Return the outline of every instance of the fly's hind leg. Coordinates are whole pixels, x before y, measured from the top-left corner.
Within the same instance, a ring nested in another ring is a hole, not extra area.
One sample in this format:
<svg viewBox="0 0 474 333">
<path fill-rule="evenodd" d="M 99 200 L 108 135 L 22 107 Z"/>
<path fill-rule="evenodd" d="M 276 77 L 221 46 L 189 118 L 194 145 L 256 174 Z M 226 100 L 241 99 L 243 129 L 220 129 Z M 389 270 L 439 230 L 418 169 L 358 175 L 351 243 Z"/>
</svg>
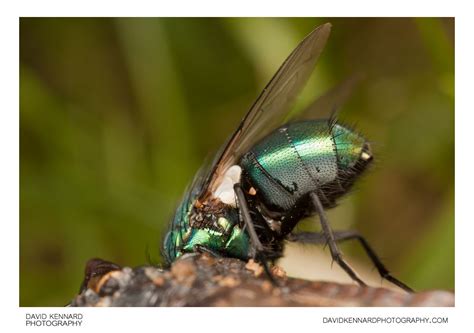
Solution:
<svg viewBox="0 0 474 333">
<path fill-rule="evenodd" d="M 375 266 L 380 276 L 404 290 L 408 292 L 413 292 L 415 291 L 399 280 L 393 277 L 364 237 L 355 231 L 334 231 L 333 234 L 336 242 L 341 242 L 347 240 L 358 240 L 362 246 L 364 250 Z M 323 233 L 314 233 L 304 232 L 302 233 L 294 234 L 288 237 L 290 241 L 315 244 L 326 244 L 326 239 Z"/>
<path fill-rule="evenodd" d="M 319 216 L 319 218 L 323 232 L 324 239 L 329 247 L 332 258 L 347 274 L 361 286 L 366 286 L 366 283 L 361 280 L 361 279 L 351 266 L 342 258 L 342 254 L 337 246 L 334 234 L 331 228 L 330 228 L 328 220 L 321 202 L 318 196 L 314 191 L 309 194 L 312 202 L 316 211 Z"/>
<path fill-rule="evenodd" d="M 264 254 L 264 248 L 257 234 L 252 220 L 250 215 L 250 211 L 248 205 L 245 195 L 241 187 L 238 183 L 234 185 L 234 190 L 238 201 L 241 214 L 243 220 L 247 229 L 251 241 L 253 252 L 253 256 L 262 264 L 265 271 L 270 280 L 274 285 L 278 286 L 277 282 L 272 274 L 268 265 L 268 261 Z"/>
</svg>

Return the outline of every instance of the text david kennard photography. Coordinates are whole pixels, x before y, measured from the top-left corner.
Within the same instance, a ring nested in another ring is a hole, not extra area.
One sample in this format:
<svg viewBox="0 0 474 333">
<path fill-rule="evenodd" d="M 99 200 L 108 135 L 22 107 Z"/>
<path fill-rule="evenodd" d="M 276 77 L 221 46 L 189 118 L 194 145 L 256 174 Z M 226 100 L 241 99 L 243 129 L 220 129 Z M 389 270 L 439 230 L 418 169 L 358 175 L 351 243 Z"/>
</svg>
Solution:
<svg viewBox="0 0 474 333">
<path fill-rule="evenodd" d="M 38 327 L 47 326 L 62 326 L 81 327 L 83 319 L 83 314 L 79 313 L 49 313 L 51 314 L 39 313 L 36 314 L 32 313 L 26 313 L 26 326 Z"/>
</svg>

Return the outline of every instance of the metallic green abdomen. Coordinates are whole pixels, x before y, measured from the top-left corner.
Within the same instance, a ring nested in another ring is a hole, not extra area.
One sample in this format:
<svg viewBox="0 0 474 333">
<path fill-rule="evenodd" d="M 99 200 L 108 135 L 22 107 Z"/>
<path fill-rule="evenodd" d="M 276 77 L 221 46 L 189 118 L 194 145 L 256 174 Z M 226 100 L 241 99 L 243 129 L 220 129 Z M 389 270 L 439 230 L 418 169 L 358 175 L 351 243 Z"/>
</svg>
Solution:
<svg viewBox="0 0 474 333">
<path fill-rule="evenodd" d="M 336 124 L 331 126 L 329 120 L 314 120 L 288 124 L 276 130 L 257 144 L 246 154 L 242 158 L 240 162 L 244 174 L 267 206 L 282 211 L 290 210 L 299 199 L 309 192 L 319 189 L 328 189 L 328 185 L 332 184 L 337 185 L 340 175 L 346 171 L 350 171 L 360 157 L 365 140 L 345 127 Z"/>
</svg>

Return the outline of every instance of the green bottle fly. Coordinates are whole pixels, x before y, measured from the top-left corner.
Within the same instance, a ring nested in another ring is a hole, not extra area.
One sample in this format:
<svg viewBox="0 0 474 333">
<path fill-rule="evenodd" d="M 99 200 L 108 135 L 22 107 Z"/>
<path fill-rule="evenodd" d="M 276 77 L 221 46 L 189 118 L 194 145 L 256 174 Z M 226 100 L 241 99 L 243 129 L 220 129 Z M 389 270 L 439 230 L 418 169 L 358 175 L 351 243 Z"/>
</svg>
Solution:
<svg viewBox="0 0 474 333">
<path fill-rule="evenodd" d="M 166 262 L 170 264 L 185 253 L 206 252 L 216 256 L 233 257 L 245 260 L 255 258 L 261 262 L 271 280 L 275 281 L 269 270 L 267 260 L 282 257 L 285 240 L 318 244 L 328 244 L 333 259 L 360 285 L 365 285 L 358 275 L 343 259 L 336 243 L 343 240 L 354 239 L 360 241 L 382 277 L 408 291 L 412 290 L 400 281 L 391 276 L 363 237 L 353 232 L 332 232 L 324 210 L 336 205 L 337 199 L 346 194 L 373 159 L 369 144 L 363 136 L 335 121 L 334 110 L 341 102 L 336 99 L 328 103 L 326 96 L 339 96 L 332 92 L 320 98 L 301 114 L 301 120 L 294 119 L 282 126 L 282 120 L 291 109 L 296 97 L 307 81 L 326 43 L 332 26 L 328 23 L 318 27 L 305 38 L 288 57 L 254 103 L 235 132 L 217 155 L 210 168 L 198 173 L 179 206 L 164 241 L 163 252 Z M 294 228 L 301 219 L 313 215 L 318 215 L 323 233 L 293 233 Z M 322 119 L 312 118 L 315 113 L 326 115 Z M 317 103 L 323 99 L 325 103 Z"/>
</svg>

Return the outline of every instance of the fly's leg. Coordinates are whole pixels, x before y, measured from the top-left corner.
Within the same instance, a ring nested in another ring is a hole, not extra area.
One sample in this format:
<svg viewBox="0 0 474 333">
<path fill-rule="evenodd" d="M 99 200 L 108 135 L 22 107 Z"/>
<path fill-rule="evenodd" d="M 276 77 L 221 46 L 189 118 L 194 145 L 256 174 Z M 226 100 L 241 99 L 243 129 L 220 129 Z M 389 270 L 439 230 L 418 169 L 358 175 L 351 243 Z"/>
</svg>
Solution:
<svg viewBox="0 0 474 333">
<path fill-rule="evenodd" d="M 249 209 L 245 195 L 241 187 L 238 183 L 234 185 L 234 190 L 237 197 L 242 218 L 248 231 L 253 249 L 254 253 L 254 257 L 262 264 L 267 275 L 271 281 L 274 285 L 278 286 L 277 282 L 273 276 L 268 265 L 268 261 L 263 253 L 264 249 L 256 232 L 251 218 Z"/>
<path fill-rule="evenodd" d="M 408 292 L 413 292 L 415 291 L 405 284 L 391 275 L 378 256 L 364 237 L 355 231 L 334 231 L 333 235 L 336 242 L 341 242 L 347 240 L 358 240 L 362 246 L 364 250 L 375 266 L 380 276 L 404 290 Z M 325 244 L 326 240 L 323 233 L 316 233 L 302 232 L 304 233 L 293 234 L 287 238 L 291 241 L 315 244 Z"/>
<path fill-rule="evenodd" d="M 206 246 L 199 244 L 198 244 L 193 247 L 193 248 L 195 252 L 203 254 L 206 253 L 216 258 L 222 258 L 222 255 L 218 252 Z"/>
<path fill-rule="evenodd" d="M 342 258 L 342 255 L 337 245 L 332 229 L 331 229 L 321 202 L 318 196 L 315 192 L 311 192 L 310 197 L 313 203 L 315 209 L 318 214 L 321 225 L 326 243 L 328 244 L 333 261 L 336 261 L 339 266 L 354 280 L 361 286 L 367 286 L 360 278 L 350 265 Z"/>
</svg>

